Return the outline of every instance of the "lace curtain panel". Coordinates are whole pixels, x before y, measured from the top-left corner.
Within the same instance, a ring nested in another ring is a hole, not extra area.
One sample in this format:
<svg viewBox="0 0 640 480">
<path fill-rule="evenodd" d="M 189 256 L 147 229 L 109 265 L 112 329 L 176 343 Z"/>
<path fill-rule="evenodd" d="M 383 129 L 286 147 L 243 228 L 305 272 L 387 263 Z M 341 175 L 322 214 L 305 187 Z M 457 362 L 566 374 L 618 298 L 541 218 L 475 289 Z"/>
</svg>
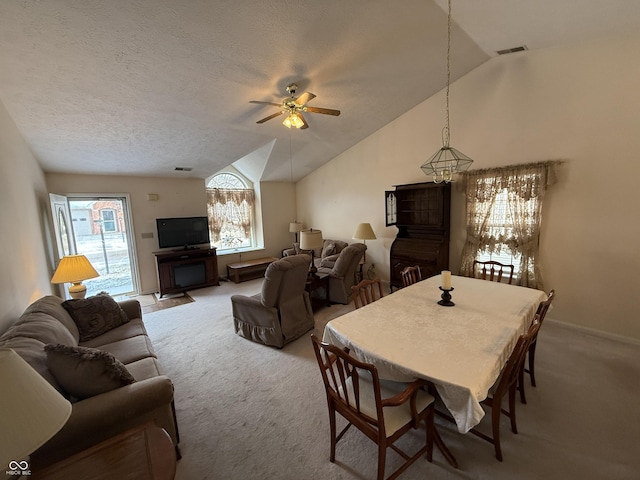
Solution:
<svg viewBox="0 0 640 480">
<path fill-rule="evenodd" d="M 241 242 L 241 239 L 222 238 L 221 233 L 226 226 L 235 226 L 241 228 L 244 233 L 244 238 L 251 238 L 252 217 L 253 207 L 255 200 L 255 192 L 251 189 L 231 189 L 207 188 L 208 202 L 208 209 L 209 225 L 213 238 L 213 243 L 225 247 L 240 246 L 233 244 Z"/>
<path fill-rule="evenodd" d="M 561 162 L 555 161 L 463 172 L 461 186 L 466 194 L 467 238 L 463 248 L 460 273 L 465 276 L 474 277 L 473 262 L 478 256 L 478 252 L 493 253 L 498 254 L 504 252 L 520 257 L 518 284 L 527 287 L 544 289 L 538 259 L 539 240 L 543 201 L 547 187 L 556 182 L 556 167 Z"/>
</svg>

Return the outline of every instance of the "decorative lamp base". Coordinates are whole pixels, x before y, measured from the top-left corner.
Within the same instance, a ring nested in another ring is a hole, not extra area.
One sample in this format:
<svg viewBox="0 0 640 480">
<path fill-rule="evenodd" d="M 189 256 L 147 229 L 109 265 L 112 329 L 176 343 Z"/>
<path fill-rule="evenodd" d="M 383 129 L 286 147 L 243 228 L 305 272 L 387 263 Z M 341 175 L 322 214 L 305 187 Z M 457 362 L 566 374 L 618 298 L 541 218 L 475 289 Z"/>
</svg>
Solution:
<svg viewBox="0 0 640 480">
<path fill-rule="evenodd" d="M 453 286 L 451 289 L 445 289 L 441 287 L 438 288 L 443 292 L 441 296 L 441 300 L 437 302 L 439 305 L 444 306 L 450 307 L 455 305 L 455 303 L 451 301 L 451 296 L 449 292 L 453 291 L 454 290 Z"/>
</svg>

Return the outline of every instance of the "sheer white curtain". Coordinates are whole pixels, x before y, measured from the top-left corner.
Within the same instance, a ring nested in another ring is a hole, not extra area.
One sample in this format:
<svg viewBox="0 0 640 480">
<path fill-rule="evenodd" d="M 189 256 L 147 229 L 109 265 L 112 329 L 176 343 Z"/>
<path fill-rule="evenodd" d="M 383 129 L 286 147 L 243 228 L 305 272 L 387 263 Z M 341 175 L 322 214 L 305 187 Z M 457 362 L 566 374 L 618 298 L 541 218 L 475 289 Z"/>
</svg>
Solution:
<svg viewBox="0 0 640 480">
<path fill-rule="evenodd" d="M 466 197 L 467 237 L 462 253 L 460 274 L 473 277 L 473 262 L 478 256 L 479 251 L 486 253 L 498 253 L 507 252 L 514 256 L 520 256 L 518 279 L 518 285 L 534 288 L 544 289 L 538 259 L 539 238 L 543 204 L 546 188 L 556 182 L 556 167 L 561 162 L 543 162 L 497 168 L 469 171 L 462 174 L 462 184 Z M 495 201 L 500 196 L 507 201 Z"/>
</svg>

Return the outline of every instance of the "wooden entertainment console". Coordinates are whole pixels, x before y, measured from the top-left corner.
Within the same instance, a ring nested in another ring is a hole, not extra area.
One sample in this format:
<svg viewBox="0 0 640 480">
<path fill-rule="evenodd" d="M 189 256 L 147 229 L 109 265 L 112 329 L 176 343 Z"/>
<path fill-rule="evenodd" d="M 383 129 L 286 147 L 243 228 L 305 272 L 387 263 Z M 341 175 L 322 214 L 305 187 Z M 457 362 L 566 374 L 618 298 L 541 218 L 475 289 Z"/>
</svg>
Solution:
<svg viewBox="0 0 640 480">
<path fill-rule="evenodd" d="M 160 298 L 166 294 L 182 292 L 198 288 L 219 285 L 216 248 L 203 249 L 191 249 L 172 251 L 161 251 L 155 252 Z"/>
</svg>

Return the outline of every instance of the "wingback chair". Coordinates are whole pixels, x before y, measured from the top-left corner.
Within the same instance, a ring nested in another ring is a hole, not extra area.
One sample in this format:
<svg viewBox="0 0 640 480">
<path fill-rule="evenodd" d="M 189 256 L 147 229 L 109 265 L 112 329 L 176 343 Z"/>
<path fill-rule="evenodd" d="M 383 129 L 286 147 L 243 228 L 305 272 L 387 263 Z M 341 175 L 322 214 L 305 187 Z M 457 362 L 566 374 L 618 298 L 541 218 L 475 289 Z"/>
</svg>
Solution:
<svg viewBox="0 0 640 480">
<path fill-rule="evenodd" d="M 314 319 L 309 296 L 305 289 L 306 280 L 311 260 L 311 256 L 302 254 L 284 257 L 270 264 L 266 271 L 261 293 L 253 296 L 233 295 L 231 298 L 235 332 L 239 335 L 253 341 L 280 348 L 299 337 L 314 327 Z"/>
<path fill-rule="evenodd" d="M 348 304 L 351 296 L 351 286 L 356 285 L 355 276 L 356 269 L 367 248 L 365 244 L 361 243 L 354 243 L 346 247 L 341 251 L 332 268 L 320 266 L 317 273 L 324 273 L 329 274 L 329 281 L 330 301 L 334 303 Z"/>
</svg>

